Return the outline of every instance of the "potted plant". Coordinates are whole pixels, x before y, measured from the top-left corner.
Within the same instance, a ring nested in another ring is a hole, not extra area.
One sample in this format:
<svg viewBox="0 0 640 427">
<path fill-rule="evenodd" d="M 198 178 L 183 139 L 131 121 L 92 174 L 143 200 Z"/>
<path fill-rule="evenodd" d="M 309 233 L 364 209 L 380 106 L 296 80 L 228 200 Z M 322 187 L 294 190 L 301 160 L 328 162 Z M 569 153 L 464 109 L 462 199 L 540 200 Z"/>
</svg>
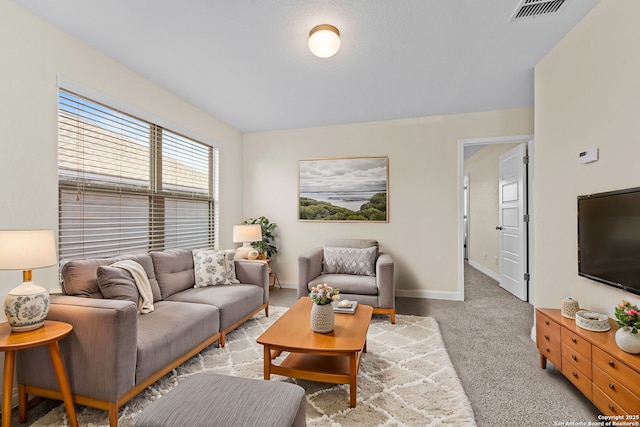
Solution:
<svg viewBox="0 0 640 427">
<path fill-rule="evenodd" d="M 311 289 L 310 297 L 313 302 L 310 317 L 310 326 L 313 331 L 319 333 L 327 333 L 334 330 L 335 322 L 334 311 L 331 302 L 340 299 L 339 293 L 339 289 L 334 288 L 326 284 L 319 284 Z"/>
<path fill-rule="evenodd" d="M 262 233 L 262 241 L 252 242 L 252 246 L 257 249 L 260 255 L 259 259 L 271 259 L 278 251 L 275 245 L 275 228 L 278 226 L 274 223 L 271 223 L 269 219 L 264 216 L 260 216 L 259 218 L 250 218 L 244 221 L 243 224 L 260 224 Z"/>
<path fill-rule="evenodd" d="M 625 300 L 624 300 L 615 307 L 615 315 L 620 329 L 616 330 L 615 339 L 617 344 L 623 351 L 634 354 L 640 353 L 640 334 L 638 334 L 638 330 L 640 327 L 640 311 L 638 307 Z"/>
</svg>

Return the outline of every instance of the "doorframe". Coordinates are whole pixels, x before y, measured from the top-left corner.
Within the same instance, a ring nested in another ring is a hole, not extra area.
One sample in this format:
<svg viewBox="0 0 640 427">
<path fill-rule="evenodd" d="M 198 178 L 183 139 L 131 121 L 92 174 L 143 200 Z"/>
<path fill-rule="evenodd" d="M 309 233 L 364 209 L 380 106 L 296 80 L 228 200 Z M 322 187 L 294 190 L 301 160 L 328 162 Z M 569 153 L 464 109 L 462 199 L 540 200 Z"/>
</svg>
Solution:
<svg viewBox="0 0 640 427">
<path fill-rule="evenodd" d="M 460 300 L 464 300 L 464 222 L 463 218 L 464 212 L 464 148 L 468 146 L 498 144 L 527 143 L 527 154 L 529 158 L 529 162 L 527 170 L 527 200 L 529 219 L 527 246 L 529 271 L 528 297 L 529 303 L 533 304 L 535 284 L 535 278 L 533 272 L 533 245 L 535 210 L 533 202 L 534 180 L 534 134 L 525 134 L 523 135 L 517 135 L 501 137 L 471 138 L 458 139 L 458 195 L 459 197 L 458 208 L 458 295 Z"/>
</svg>

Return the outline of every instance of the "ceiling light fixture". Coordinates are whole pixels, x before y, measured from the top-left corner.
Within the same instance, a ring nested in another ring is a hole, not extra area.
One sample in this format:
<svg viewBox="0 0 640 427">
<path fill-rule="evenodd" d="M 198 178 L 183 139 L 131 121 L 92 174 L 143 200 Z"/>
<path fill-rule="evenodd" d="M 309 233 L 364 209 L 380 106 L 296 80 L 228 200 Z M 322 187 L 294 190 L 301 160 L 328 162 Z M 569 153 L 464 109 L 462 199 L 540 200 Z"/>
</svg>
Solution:
<svg viewBox="0 0 640 427">
<path fill-rule="evenodd" d="M 311 29 L 309 36 L 308 45 L 311 52 L 316 56 L 322 58 L 327 58 L 332 56 L 340 49 L 340 39 L 339 30 L 334 26 L 327 24 L 322 24 Z"/>
</svg>

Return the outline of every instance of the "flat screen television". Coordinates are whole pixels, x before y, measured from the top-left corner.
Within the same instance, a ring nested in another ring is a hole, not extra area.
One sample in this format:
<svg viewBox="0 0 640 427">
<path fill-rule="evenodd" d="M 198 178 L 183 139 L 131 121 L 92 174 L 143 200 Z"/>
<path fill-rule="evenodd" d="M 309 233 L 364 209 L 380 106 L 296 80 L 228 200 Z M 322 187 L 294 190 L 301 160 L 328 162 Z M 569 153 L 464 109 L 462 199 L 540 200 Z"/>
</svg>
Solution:
<svg viewBox="0 0 640 427">
<path fill-rule="evenodd" d="M 581 276 L 640 295 L 640 187 L 608 192 L 578 196 L 578 272 Z"/>
</svg>

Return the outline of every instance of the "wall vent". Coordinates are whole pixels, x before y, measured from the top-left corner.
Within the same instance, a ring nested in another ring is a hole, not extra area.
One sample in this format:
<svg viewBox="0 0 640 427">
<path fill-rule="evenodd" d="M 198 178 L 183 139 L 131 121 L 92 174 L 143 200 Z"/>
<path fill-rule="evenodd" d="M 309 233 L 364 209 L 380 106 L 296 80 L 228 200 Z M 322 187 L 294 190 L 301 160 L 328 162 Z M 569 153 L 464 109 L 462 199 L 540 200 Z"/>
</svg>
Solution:
<svg viewBox="0 0 640 427">
<path fill-rule="evenodd" d="M 510 22 L 554 14 L 559 12 L 560 9 L 567 0 L 521 0 L 518 6 L 509 21 Z"/>
</svg>

